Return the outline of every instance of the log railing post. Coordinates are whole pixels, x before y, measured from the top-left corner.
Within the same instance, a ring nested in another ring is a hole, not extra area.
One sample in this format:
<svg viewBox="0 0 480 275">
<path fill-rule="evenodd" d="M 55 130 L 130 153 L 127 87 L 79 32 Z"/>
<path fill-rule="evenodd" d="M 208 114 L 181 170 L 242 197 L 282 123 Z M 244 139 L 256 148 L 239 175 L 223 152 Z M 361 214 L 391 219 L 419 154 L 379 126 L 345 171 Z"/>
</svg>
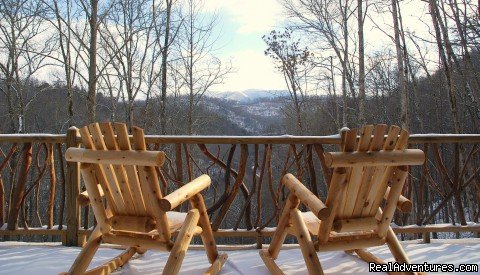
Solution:
<svg viewBox="0 0 480 275">
<path fill-rule="evenodd" d="M 75 246 L 79 245 L 78 240 L 79 227 L 80 217 L 79 205 L 77 203 L 77 197 L 80 192 L 80 181 L 79 164 L 72 162 L 67 162 L 66 192 L 66 206 L 67 214 L 66 221 L 67 225 L 66 236 L 66 246 Z M 66 142 L 67 148 L 72 147 L 79 147 L 79 142 L 78 144 L 77 139 L 78 129 L 73 126 L 68 129 Z"/>
<path fill-rule="evenodd" d="M 430 232 L 423 232 L 423 243 L 428 244 L 431 242 L 430 236 Z"/>
</svg>

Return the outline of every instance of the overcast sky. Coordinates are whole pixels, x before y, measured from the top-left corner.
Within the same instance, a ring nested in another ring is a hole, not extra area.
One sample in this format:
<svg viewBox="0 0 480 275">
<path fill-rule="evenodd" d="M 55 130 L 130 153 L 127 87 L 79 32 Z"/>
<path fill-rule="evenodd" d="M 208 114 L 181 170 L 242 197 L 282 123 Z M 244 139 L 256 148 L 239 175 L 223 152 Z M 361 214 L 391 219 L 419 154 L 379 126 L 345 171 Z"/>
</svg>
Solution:
<svg viewBox="0 0 480 275">
<path fill-rule="evenodd" d="M 284 24 L 282 8 L 276 0 L 205 0 L 205 10 L 211 12 L 216 10 L 219 15 L 219 22 L 217 31 L 221 33 L 221 38 L 218 42 L 219 49 L 216 54 L 225 61 L 231 59 L 235 70 L 224 83 L 213 88 L 217 91 L 240 91 L 248 89 L 286 89 L 283 77 L 274 67 L 270 58 L 264 55 L 266 45 L 261 37 L 274 29 L 281 29 Z M 401 1 L 403 18 L 405 29 L 414 30 L 418 33 L 426 33 L 426 24 L 429 24 L 429 19 L 424 2 L 417 0 Z M 367 51 L 392 46 L 391 40 L 382 33 L 374 28 L 368 20 L 365 24 Z M 375 19 L 378 24 L 388 29 L 392 19 L 390 14 Z"/>
</svg>

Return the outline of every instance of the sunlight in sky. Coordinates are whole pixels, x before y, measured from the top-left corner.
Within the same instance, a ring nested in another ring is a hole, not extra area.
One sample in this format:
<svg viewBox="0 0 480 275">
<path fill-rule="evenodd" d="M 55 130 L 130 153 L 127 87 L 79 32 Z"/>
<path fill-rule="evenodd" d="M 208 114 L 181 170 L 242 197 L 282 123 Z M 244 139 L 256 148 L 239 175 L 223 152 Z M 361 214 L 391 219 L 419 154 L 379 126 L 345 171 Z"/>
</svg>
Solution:
<svg viewBox="0 0 480 275">
<path fill-rule="evenodd" d="M 261 89 L 282 90 L 286 89 L 283 76 L 275 69 L 271 59 L 263 54 L 266 46 L 261 37 L 274 29 L 280 29 L 284 26 L 282 8 L 277 0 L 207 0 L 204 7 L 206 12 L 217 12 L 219 16 L 218 30 L 220 37 L 216 54 L 225 62 L 231 61 L 235 71 L 225 80 L 224 84 L 218 85 L 212 88 L 216 91 L 242 91 L 248 89 Z M 403 1 L 402 6 L 402 13 L 406 29 L 415 30 L 420 36 L 427 37 L 427 29 L 425 24 L 430 24 L 424 2 L 420 4 L 416 1 Z M 365 25 L 366 39 L 366 51 L 382 50 L 389 47 L 393 47 L 393 43 L 390 38 L 381 31 L 375 28 L 367 18 Z M 390 28 L 392 18 L 387 11 L 381 18 L 373 15 L 380 25 Z M 368 11 L 372 13 L 372 8 Z"/>
<path fill-rule="evenodd" d="M 209 0 L 205 2 L 205 10 L 209 12 L 217 11 L 219 15 L 219 22 L 218 31 L 222 33 L 217 53 L 224 62 L 232 62 L 235 71 L 226 79 L 225 83 L 213 88 L 217 91 L 242 91 L 248 89 L 259 89 L 284 90 L 286 87 L 282 74 L 276 70 L 270 58 L 264 55 L 266 45 L 262 39 L 263 35 L 280 26 L 281 22 L 280 20 L 282 11 L 280 6 L 276 0 L 231 0 L 227 1 L 223 0 Z"/>
</svg>

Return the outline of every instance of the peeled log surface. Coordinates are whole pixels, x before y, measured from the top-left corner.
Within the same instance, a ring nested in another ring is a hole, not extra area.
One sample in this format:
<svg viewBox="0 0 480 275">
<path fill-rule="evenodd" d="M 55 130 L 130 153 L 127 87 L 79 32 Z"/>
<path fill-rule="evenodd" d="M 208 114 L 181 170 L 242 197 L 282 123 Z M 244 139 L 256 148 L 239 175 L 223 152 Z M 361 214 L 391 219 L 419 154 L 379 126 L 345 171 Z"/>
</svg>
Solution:
<svg viewBox="0 0 480 275">
<path fill-rule="evenodd" d="M 405 213 L 407 213 L 411 211 L 413 207 L 413 203 L 408 199 L 402 195 L 400 195 L 400 196 L 397 203 L 397 209 L 402 212 Z M 390 192 L 390 186 L 389 188 L 388 186 L 384 196 L 385 201 L 387 199 Z"/>
<path fill-rule="evenodd" d="M 339 135 L 321 136 L 294 136 L 290 135 L 276 136 L 197 136 L 175 136 L 149 135 L 145 137 L 147 143 L 176 143 L 199 144 L 293 144 L 311 144 L 315 143 L 326 144 L 340 144 L 341 140 Z M 434 133 L 430 134 L 414 134 L 410 135 L 409 142 L 411 144 L 426 143 L 480 143 L 480 135 L 476 134 L 439 134 Z"/>
<path fill-rule="evenodd" d="M 207 175 L 202 175 L 185 185 L 166 196 L 161 199 L 159 203 L 162 210 L 165 211 L 170 211 L 172 210 L 182 203 L 191 198 L 206 188 L 211 184 L 211 178 Z"/>
<path fill-rule="evenodd" d="M 145 139 L 147 143 L 171 143 L 194 144 L 285 144 L 289 144 L 293 143 L 300 144 L 311 144 L 315 143 L 324 144 L 340 144 L 341 141 L 339 135 L 321 136 L 293 136 L 289 135 L 277 136 L 184 136 L 178 135 L 174 136 L 164 135 L 146 135 Z M 409 144 L 434 143 L 480 143 L 480 134 L 439 134 L 433 133 L 431 134 L 411 134 L 409 140 Z M 0 142 L 5 143 L 21 143 L 32 142 L 55 143 L 65 143 L 67 139 L 66 134 L 52 134 L 40 133 L 38 134 L 0 134 Z M 77 142 L 81 142 L 80 137 L 77 137 Z"/>
<path fill-rule="evenodd" d="M 316 196 L 309 190 L 297 179 L 293 175 L 289 173 L 284 176 L 282 180 L 283 184 L 285 184 L 296 197 L 298 197 L 301 202 L 305 205 L 321 220 L 327 218 L 330 214 L 330 209 L 326 207 L 324 203 Z"/>
<path fill-rule="evenodd" d="M 110 233 L 102 235 L 104 242 L 109 243 L 123 245 L 128 247 L 132 247 L 144 249 L 152 249 L 162 251 L 169 251 L 173 245 L 169 242 L 162 242 L 161 240 L 155 239 L 148 235 L 144 235 L 143 238 L 139 235 L 133 236 L 135 237 L 124 235 L 116 235 Z"/>
<path fill-rule="evenodd" d="M 70 162 L 92 163 L 99 164 L 122 165 L 153 166 L 161 166 L 164 162 L 165 156 L 163 152 L 157 151 L 114 151 L 92 150 L 80 148 L 70 148 L 66 151 L 65 156 L 66 160 Z"/>
<path fill-rule="evenodd" d="M 92 275 L 109 274 L 113 271 L 117 269 L 127 263 L 130 258 L 136 253 L 136 249 L 132 247 L 131 247 L 127 249 L 121 254 L 109 261 L 105 263 L 100 266 L 85 272 L 85 275 Z"/>
<path fill-rule="evenodd" d="M 419 165 L 424 163 L 425 159 L 425 155 L 421 149 L 405 149 L 403 150 L 388 151 L 356 152 L 333 152 L 325 153 L 325 159 L 327 167 L 345 167 L 368 166 L 390 166 L 413 165 Z"/>
<path fill-rule="evenodd" d="M 359 218 L 347 219 L 335 220 L 333 224 L 333 230 L 339 233 L 345 232 L 366 231 L 372 230 L 376 229 L 378 225 L 378 221 L 373 217 L 368 217 L 364 218 Z"/>
<path fill-rule="evenodd" d="M 89 205 L 90 203 L 90 199 L 88 193 L 88 191 L 84 191 L 80 193 L 77 198 L 77 203 L 78 201 L 79 206 L 83 207 Z M 104 193 L 102 187 L 99 185 L 97 185 L 99 190 L 100 196 L 103 197 L 104 195 Z"/>
<path fill-rule="evenodd" d="M 469 223 L 465 226 L 448 224 L 435 224 L 423 226 L 414 225 L 402 226 L 395 226 L 391 229 L 397 234 L 413 234 L 433 232 L 480 232 L 480 224 L 474 223 Z M 214 237 L 242 237 L 255 238 L 260 236 L 263 237 L 272 237 L 276 231 L 276 228 L 266 228 L 260 231 L 252 230 L 239 230 L 223 229 L 213 232 Z M 9 235 L 13 236 L 18 235 L 32 236 L 45 235 L 54 235 L 63 236 L 66 232 L 65 230 L 37 228 L 32 228 L 28 229 L 6 230 L 0 230 L 0 236 Z M 91 230 L 79 229 L 79 236 L 88 236 L 93 231 Z M 307 218 L 305 214 L 309 212 L 303 212 L 302 216 L 305 221 Z M 242 247 L 242 245 L 232 246 L 235 247 Z"/>
<path fill-rule="evenodd" d="M 377 257 L 371 253 L 363 249 L 358 249 L 353 251 L 363 260 L 368 263 L 373 262 L 377 263 L 378 264 L 385 264 L 385 261 Z"/>
<path fill-rule="evenodd" d="M 266 250 L 260 250 L 259 253 L 261 258 L 271 274 L 280 275 L 284 275 L 284 273 L 278 266 L 274 261 L 274 260 L 270 255 L 270 253 Z"/>
<path fill-rule="evenodd" d="M 386 241 L 385 242 L 385 238 L 370 238 L 368 239 L 357 239 L 341 241 L 331 242 L 326 243 L 322 244 L 318 244 L 318 251 L 331 251 L 346 250 L 359 249 L 383 245 Z"/>
<path fill-rule="evenodd" d="M 226 254 L 219 254 L 217 258 L 212 264 L 210 268 L 206 269 L 208 270 L 203 274 L 208 275 L 213 275 L 218 274 L 221 270 L 224 264 L 227 260 L 228 259 L 228 255 Z"/>
</svg>

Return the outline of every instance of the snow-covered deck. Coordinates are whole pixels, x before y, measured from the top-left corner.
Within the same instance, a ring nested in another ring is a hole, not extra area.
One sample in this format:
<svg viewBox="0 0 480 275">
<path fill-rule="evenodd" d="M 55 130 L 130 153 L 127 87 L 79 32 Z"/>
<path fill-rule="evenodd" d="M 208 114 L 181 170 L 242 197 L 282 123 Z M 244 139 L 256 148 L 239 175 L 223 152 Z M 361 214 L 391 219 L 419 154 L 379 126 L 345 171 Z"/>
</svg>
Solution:
<svg viewBox="0 0 480 275">
<path fill-rule="evenodd" d="M 44 244 L 13 242 L 0 242 L 0 274 L 57 274 L 68 269 L 81 249 L 77 247 L 65 247 L 57 243 L 48 243 Z M 480 264 L 480 239 L 473 239 L 457 240 L 434 240 L 429 244 L 424 244 L 414 241 L 402 242 L 413 263 L 446 263 L 456 265 L 470 263 Z M 230 256 L 220 274 L 269 274 L 258 254 L 258 250 L 251 250 L 238 250 L 225 252 Z M 349 255 L 342 252 L 321 252 L 319 257 L 325 272 L 329 274 L 336 274 L 347 273 L 364 274 L 368 273 L 368 264 L 360 260 L 355 256 Z M 134 256 L 127 265 L 118 270 L 115 274 L 161 274 L 167 258 L 169 254 L 162 252 L 149 251 L 143 256 Z M 286 249 L 281 252 L 278 261 L 282 269 L 288 274 L 308 274 L 299 249 Z M 201 274 L 209 267 L 204 251 L 200 250 L 188 250 L 180 274 Z M 119 254 L 121 250 L 102 246 L 92 262 L 93 267 Z M 386 246 L 376 248 L 369 249 L 372 253 L 388 261 L 394 260 Z"/>
</svg>

